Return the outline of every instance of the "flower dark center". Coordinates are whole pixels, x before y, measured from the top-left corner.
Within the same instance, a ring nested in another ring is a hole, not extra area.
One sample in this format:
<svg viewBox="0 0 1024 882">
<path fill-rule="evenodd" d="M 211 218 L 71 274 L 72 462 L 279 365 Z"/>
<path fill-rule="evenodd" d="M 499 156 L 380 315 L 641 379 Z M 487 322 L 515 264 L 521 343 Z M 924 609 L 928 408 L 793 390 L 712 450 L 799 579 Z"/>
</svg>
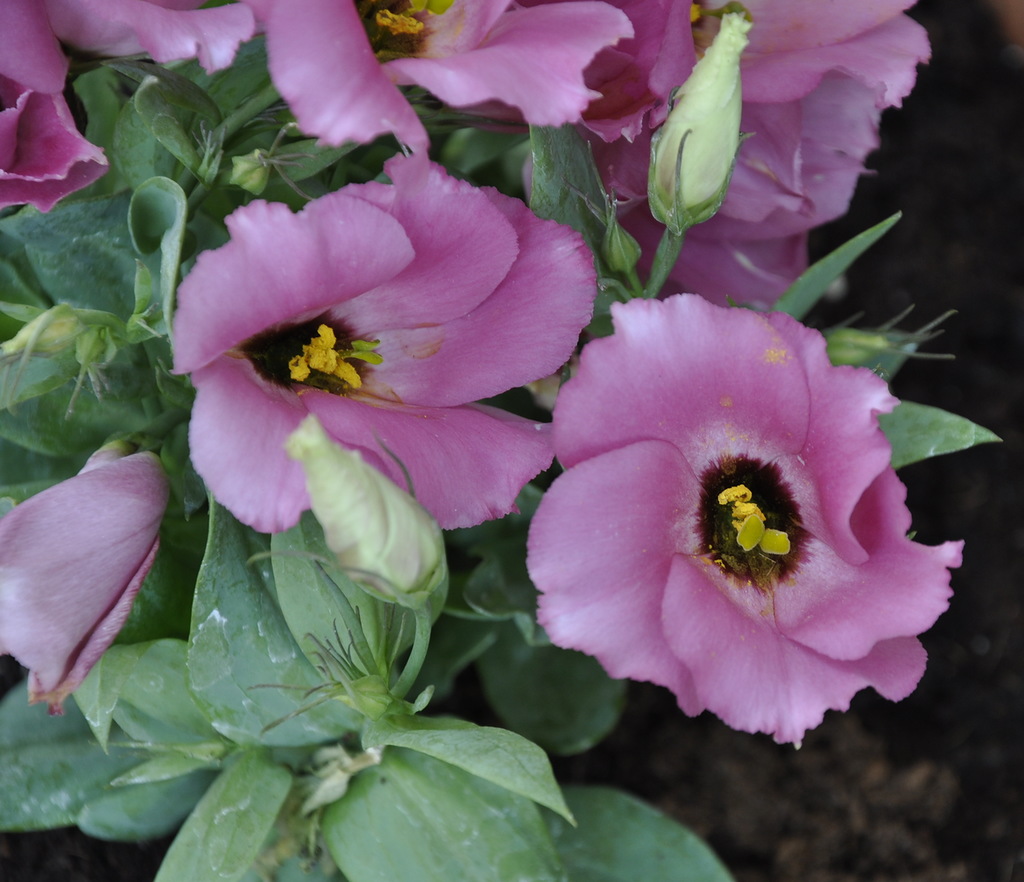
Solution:
<svg viewBox="0 0 1024 882">
<path fill-rule="evenodd" d="M 744 457 L 726 457 L 705 471 L 701 478 L 701 496 L 698 517 L 702 546 L 715 564 L 740 583 L 752 585 L 762 592 L 769 592 L 796 568 L 806 534 L 801 524 L 798 509 L 776 466 Z"/>
<path fill-rule="evenodd" d="M 252 337 L 239 347 L 240 353 L 250 361 L 261 376 L 272 382 L 289 388 L 295 383 L 342 395 L 361 388 L 365 366 L 382 364 L 383 359 L 374 349 L 381 341 L 356 339 L 346 328 L 317 319 L 291 327 L 272 329 Z"/>
<path fill-rule="evenodd" d="M 358 0 L 357 7 L 375 55 L 382 62 L 419 55 L 424 36 L 425 23 L 431 15 L 443 14 L 455 0 Z"/>
</svg>

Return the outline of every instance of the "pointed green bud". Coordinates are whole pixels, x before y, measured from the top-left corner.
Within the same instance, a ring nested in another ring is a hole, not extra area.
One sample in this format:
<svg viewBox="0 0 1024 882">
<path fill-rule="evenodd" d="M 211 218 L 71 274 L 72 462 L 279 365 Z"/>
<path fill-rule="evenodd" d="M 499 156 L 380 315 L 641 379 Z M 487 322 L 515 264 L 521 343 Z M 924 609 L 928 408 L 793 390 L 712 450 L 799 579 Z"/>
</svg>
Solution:
<svg viewBox="0 0 1024 882">
<path fill-rule="evenodd" d="M 748 42 L 747 34 L 752 24 L 741 14 L 730 13 L 723 16 L 719 32 L 684 84 L 675 91 L 673 109 L 652 140 L 652 154 L 648 186 L 648 198 L 652 214 L 676 235 L 714 215 L 724 199 L 741 139 L 739 128 L 742 105 L 740 74 L 740 57 Z"/>
<path fill-rule="evenodd" d="M 0 344 L 0 352 L 4 356 L 11 356 L 24 353 L 46 355 L 57 353 L 66 350 L 86 328 L 74 309 L 66 303 L 60 303 L 43 312 L 21 327 L 14 337 Z"/>
<path fill-rule="evenodd" d="M 380 599 L 413 608 L 421 607 L 446 581 L 447 568 L 441 531 L 437 523 L 416 500 L 375 469 L 365 463 L 359 453 L 342 447 L 329 438 L 315 416 L 309 415 L 286 441 L 287 454 L 301 463 L 305 473 L 312 510 L 323 528 L 326 543 L 350 577 Z"/>
<path fill-rule="evenodd" d="M 873 362 L 879 354 L 894 349 L 893 345 L 883 333 L 844 327 L 826 333 L 828 358 L 833 365 L 847 365 L 862 366 Z"/>
<path fill-rule="evenodd" d="M 601 255 L 605 263 L 610 270 L 623 276 L 627 276 L 634 271 L 641 255 L 641 249 L 636 239 L 623 228 L 617 219 L 613 204 L 605 219 L 605 231 L 601 246 Z"/>
</svg>

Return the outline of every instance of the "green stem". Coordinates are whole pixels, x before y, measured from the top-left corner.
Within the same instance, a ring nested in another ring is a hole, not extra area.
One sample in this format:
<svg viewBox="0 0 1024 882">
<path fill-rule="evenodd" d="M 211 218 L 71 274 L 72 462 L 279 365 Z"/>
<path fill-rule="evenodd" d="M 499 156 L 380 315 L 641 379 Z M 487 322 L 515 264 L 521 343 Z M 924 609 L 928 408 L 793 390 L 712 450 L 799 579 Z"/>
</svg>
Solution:
<svg viewBox="0 0 1024 882">
<path fill-rule="evenodd" d="M 258 91 L 225 118 L 218 128 L 224 133 L 224 143 L 243 126 L 253 118 L 281 99 L 279 94 L 272 84 L 268 84 Z"/>
<path fill-rule="evenodd" d="M 398 699 L 403 699 L 411 688 L 422 667 L 428 648 L 432 625 L 431 603 L 429 602 L 414 610 L 416 627 L 413 645 L 403 671 L 390 691 Z"/>
<path fill-rule="evenodd" d="M 685 231 L 677 234 L 666 228 L 655 254 L 647 284 L 643 291 L 643 297 L 651 299 L 657 297 L 668 278 L 678 259 L 685 237 Z"/>
</svg>

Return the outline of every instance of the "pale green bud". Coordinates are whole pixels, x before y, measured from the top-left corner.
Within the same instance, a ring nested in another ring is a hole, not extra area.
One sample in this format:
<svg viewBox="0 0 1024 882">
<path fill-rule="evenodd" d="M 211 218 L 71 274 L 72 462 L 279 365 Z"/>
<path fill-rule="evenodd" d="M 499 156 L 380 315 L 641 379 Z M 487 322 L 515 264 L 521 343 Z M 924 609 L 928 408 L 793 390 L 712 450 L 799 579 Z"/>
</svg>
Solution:
<svg viewBox="0 0 1024 882">
<path fill-rule="evenodd" d="M 34 318 L 21 327 L 14 337 L 0 344 L 0 351 L 5 357 L 23 353 L 49 355 L 67 349 L 86 328 L 74 309 L 67 304 L 62 303 L 54 306 Z"/>
<path fill-rule="evenodd" d="M 827 351 L 830 362 L 835 365 L 851 365 L 858 366 L 867 365 L 877 358 L 879 354 L 894 349 L 893 345 L 883 333 L 843 327 L 826 333 Z"/>
<path fill-rule="evenodd" d="M 242 188 L 255 195 L 260 195 L 267 185 L 270 174 L 270 166 L 264 150 L 256 149 L 249 154 L 232 157 L 232 171 L 229 182 Z"/>
<path fill-rule="evenodd" d="M 654 216 L 677 235 L 714 215 L 724 199 L 741 139 L 739 127 L 742 105 L 740 57 L 748 42 L 747 34 L 752 24 L 741 13 L 723 15 L 719 32 L 684 84 L 676 90 L 672 110 L 652 141 L 652 154 L 648 187 L 649 205 Z"/>
<path fill-rule="evenodd" d="M 288 455 L 301 463 L 305 473 L 312 510 L 323 528 L 326 544 L 336 556 L 340 565 L 352 578 L 382 599 L 411 607 L 420 607 L 445 580 L 446 566 L 442 534 L 438 524 L 418 502 L 375 469 L 365 463 L 359 453 L 342 447 L 329 438 L 315 416 L 309 415 L 286 441 Z"/>
</svg>

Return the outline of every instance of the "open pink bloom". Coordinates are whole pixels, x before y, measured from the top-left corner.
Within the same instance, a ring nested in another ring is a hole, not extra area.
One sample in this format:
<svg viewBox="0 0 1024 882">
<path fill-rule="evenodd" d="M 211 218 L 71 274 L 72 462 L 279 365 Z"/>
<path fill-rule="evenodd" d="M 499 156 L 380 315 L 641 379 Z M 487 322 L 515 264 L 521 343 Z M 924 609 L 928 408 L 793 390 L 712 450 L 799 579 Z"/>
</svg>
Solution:
<svg viewBox="0 0 1024 882">
<path fill-rule="evenodd" d="M 240 43 L 252 37 L 256 29 L 252 11 L 240 3 L 201 9 L 206 0 L 31 0 L 45 6 L 54 34 L 73 51 L 89 55 L 112 57 L 144 53 L 161 63 L 195 57 L 208 73 L 231 65 Z"/>
<path fill-rule="evenodd" d="M 693 291 L 723 304 L 726 297 L 770 305 L 807 266 L 806 235 L 809 230 L 845 213 L 868 154 L 877 147 L 879 118 L 884 107 L 897 106 L 914 85 L 917 64 L 929 58 L 926 31 L 900 12 L 911 4 L 905 0 L 876 0 L 825 12 L 807 0 L 783 3 L 756 0 L 744 4 L 755 21 L 741 64 L 743 103 L 741 131 L 752 134 L 740 148 L 728 194 L 717 216 L 692 229 L 671 280 L 678 289 Z M 624 199 L 639 203 L 645 195 L 649 132 L 634 143 L 594 144 L 608 186 Z M 638 205 L 621 219 L 650 254 L 662 232 L 644 206 Z M 707 45 L 717 24 L 702 18 L 694 30 L 697 46 Z"/>
<path fill-rule="evenodd" d="M 130 455 L 109 447 L 94 453 L 79 474 L 28 499 L 0 518 L 0 654 L 11 654 L 30 670 L 29 700 L 49 702 L 51 713 L 60 713 L 63 700 L 74 691 L 116 636 L 127 617 L 135 597 L 154 560 L 158 544 L 157 532 L 167 502 L 168 484 L 158 458 L 149 452 Z"/>
<path fill-rule="evenodd" d="M 909 541 L 905 489 L 890 466 L 890 449 L 876 418 L 896 405 L 882 380 L 865 369 L 830 366 L 823 337 L 784 315 L 718 307 L 693 294 L 613 306 L 615 335 L 586 345 L 578 373 L 559 394 L 554 413 L 555 452 L 566 468 L 542 500 L 529 536 L 528 570 L 541 592 L 539 618 L 555 644 L 594 654 L 610 674 L 667 685 L 689 715 L 709 709 L 738 730 L 770 732 L 779 742 L 798 741 L 829 709 L 846 709 L 854 693 L 869 685 L 893 701 L 909 695 L 925 670 L 925 653 L 917 638 L 948 605 L 950 568 L 960 564 L 962 542 L 930 547 Z"/>
<path fill-rule="evenodd" d="M 529 124 L 556 125 L 576 121 L 595 94 L 584 83 L 583 70 L 599 50 L 632 33 L 627 17 L 604 2 L 563 2 L 526 10 L 507 0 L 454 0 L 444 12 L 417 11 L 407 3 L 405 11 L 391 12 L 394 3 L 370 2 L 365 20 L 351 0 L 305 0 L 300 12 L 291 0 L 246 0 L 265 26 L 272 79 L 294 112 L 301 128 L 331 143 L 366 142 L 388 132 L 417 151 L 426 151 L 427 137 L 422 122 L 396 86 L 420 85 L 451 106 L 467 109 L 496 102 L 517 110 Z M 434 3 L 424 5 L 443 8 L 446 3 Z"/>
<path fill-rule="evenodd" d="M 202 253 L 180 288 L 175 327 L 175 371 L 191 373 L 197 393 L 190 431 L 192 461 L 216 498 L 246 524 L 270 533 L 289 528 L 310 505 L 301 465 L 285 455 L 284 442 L 308 412 L 316 415 L 328 434 L 405 488 L 404 464 L 417 498 L 444 527 L 467 526 L 511 511 L 518 491 L 552 460 L 547 427 L 474 402 L 548 375 L 566 361 L 590 315 L 596 287 L 591 258 L 580 237 L 570 229 L 535 217 L 522 202 L 451 179 L 438 167 L 399 157 L 385 167 L 394 183 L 349 186 L 310 203 L 297 215 L 281 204 L 254 202 L 227 217 L 231 240 L 218 250 Z"/>
</svg>

